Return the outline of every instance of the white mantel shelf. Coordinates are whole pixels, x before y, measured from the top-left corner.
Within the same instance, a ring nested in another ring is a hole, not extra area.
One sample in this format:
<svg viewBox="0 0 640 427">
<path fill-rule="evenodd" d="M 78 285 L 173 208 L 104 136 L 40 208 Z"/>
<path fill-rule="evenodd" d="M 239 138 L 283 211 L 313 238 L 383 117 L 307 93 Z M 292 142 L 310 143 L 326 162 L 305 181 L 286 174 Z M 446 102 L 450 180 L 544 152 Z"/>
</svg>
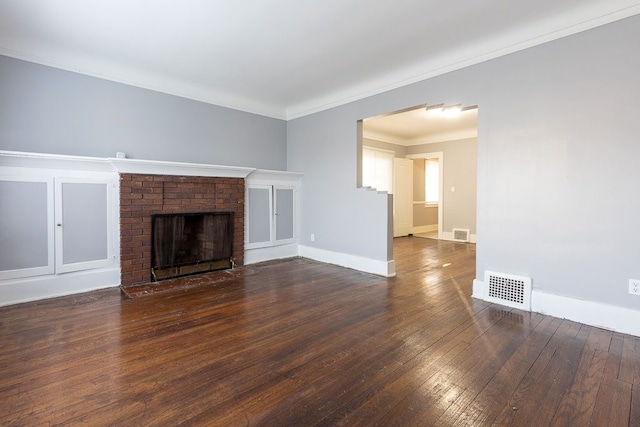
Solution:
<svg viewBox="0 0 640 427">
<path fill-rule="evenodd" d="M 115 170 L 107 158 L 102 158 L 78 156 L 37 153 L 6 151 L 0 151 L 0 166 L 5 167 L 50 169 L 81 170 L 90 171 L 111 172 Z"/>
<path fill-rule="evenodd" d="M 202 177 L 214 177 L 245 178 L 257 169 L 254 168 L 226 166 L 202 164 L 161 161 L 129 159 L 109 158 L 108 160 L 119 173 L 163 175 L 197 176 Z"/>
<path fill-rule="evenodd" d="M 272 184 L 295 184 L 303 175 L 302 173 L 285 171 L 279 171 L 260 169 L 255 169 L 247 178 L 247 182 L 257 184 L 263 183 Z"/>
<path fill-rule="evenodd" d="M 26 152 L 0 151 L 0 166 L 7 167 L 22 167 L 96 171 L 141 174 L 187 176 L 240 178 L 255 177 L 259 179 L 273 179 L 287 181 L 300 179 L 301 173 L 281 171 L 264 170 L 255 168 L 166 161 L 112 158 L 103 158 Z"/>
</svg>

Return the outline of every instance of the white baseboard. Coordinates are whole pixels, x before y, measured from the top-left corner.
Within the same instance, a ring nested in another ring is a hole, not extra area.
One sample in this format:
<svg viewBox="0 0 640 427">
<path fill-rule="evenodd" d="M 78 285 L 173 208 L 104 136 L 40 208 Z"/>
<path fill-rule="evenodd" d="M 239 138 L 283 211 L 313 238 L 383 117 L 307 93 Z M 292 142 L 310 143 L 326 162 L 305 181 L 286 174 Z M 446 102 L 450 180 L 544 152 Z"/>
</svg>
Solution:
<svg viewBox="0 0 640 427">
<path fill-rule="evenodd" d="M 580 300 L 539 291 L 534 289 L 531 296 L 532 311 L 551 316 L 570 320 L 605 329 L 636 336 L 640 336 L 640 311 L 591 301 Z M 473 298 L 483 299 L 484 291 L 484 282 L 475 279 L 473 283 Z"/>
<path fill-rule="evenodd" d="M 438 224 L 431 224 L 433 225 L 429 225 L 414 227 L 412 229 L 412 234 L 416 234 L 433 232 L 438 230 Z"/>
<path fill-rule="evenodd" d="M 453 232 L 444 232 L 443 230 L 442 235 L 442 240 L 453 241 L 457 241 L 452 237 L 454 237 Z M 476 243 L 476 234 L 469 234 L 469 243 Z"/>
<path fill-rule="evenodd" d="M 0 286 L 0 306 L 3 306 L 25 302 L 67 295 L 120 286 L 120 267 L 88 270 L 63 274 L 39 276 L 1 281 Z"/>
<path fill-rule="evenodd" d="M 347 254 L 330 251 L 302 245 L 299 248 L 299 256 L 327 263 L 341 266 L 357 270 L 386 277 L 393 277 L 396 275 L 395 268 L 395 261 L 383 261 Z"/>
<path fill-rule="evenodd" d="M 480 280 L 474 278 L 473 282 L 472 293 L 472 297 L 479 299 L 483 299 L 484 297 L 484 282 Z"/>
<path fill-rule="evenodd" d="M 288 245 L 283 245 L 251 249 L 246 249 L 244 256 L 244 264 L 246 265 L 277 259 L 289 258 L 298 256 L 298 244 L 286 244 Z"/>
</svg>

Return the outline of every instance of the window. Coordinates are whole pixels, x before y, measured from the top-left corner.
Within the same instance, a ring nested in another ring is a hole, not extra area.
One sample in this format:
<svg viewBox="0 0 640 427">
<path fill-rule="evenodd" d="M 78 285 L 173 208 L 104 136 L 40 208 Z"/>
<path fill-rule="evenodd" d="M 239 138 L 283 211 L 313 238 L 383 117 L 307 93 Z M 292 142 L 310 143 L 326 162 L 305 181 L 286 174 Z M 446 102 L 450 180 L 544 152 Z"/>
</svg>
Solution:
<svg viewBox="0 0 640 427">
<path fill-rule="evenodd" d="M 365 187 L 372 187 L 379 191 L 386 191 L 392 194 L 393 173 L 394 153 L 367 147 L 363 147 L 362 164 L 362 173 L 363 171 L 362 184 Z"/>
<path fill-rule="evenodd" d="M 425 159 L 425 200 L 426 204 L 439 204 L 439 191 L 440 185 L 439 178 L 440 174 L 439 167 L 439 161 L 436 157 L 431 159 Z"/>
</svg>

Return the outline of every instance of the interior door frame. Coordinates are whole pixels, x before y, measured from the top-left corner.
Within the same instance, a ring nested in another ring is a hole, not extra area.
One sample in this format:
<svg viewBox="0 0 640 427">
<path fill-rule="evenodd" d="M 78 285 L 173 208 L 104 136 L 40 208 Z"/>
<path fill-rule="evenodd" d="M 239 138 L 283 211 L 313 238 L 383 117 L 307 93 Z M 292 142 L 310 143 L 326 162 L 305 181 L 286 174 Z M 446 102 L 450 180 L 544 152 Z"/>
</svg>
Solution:
<svg viewBox="0 0 640 427">
<path fill-rule="evenodd" d="M 438 216 L 438 239 L 441 240 L 443 239 L 444 201 L 444 153 L 440 151 L 440 152 L 423 153 L 411 154 L 406 155 L 405 158 L 410 159 L 433 159 L 437 158 L 439 163 L 439 193 Z"/>
</svg>

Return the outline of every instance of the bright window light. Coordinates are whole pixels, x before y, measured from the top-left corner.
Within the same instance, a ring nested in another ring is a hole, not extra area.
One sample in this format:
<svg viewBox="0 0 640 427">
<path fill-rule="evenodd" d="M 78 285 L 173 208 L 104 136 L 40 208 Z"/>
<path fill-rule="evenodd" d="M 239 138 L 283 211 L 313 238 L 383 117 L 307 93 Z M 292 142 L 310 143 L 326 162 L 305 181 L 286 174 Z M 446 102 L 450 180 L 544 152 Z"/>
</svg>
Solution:
<svg viewBox="0 0 640 427">
<path fill-rule="evenodd" d="M 394 153 L 374 149 L 367 147 L 363 147 L 362 164 L 362 185 L 366 187 L 372 187 L 379 191 L 386 191 L 392 194 Z"/>
<path fill-rule="evenodd" d="M 425 202 L 428 204 L 439 204 L 439 191 L 440 185 L 439 180 L 440 176 L 439 169 L 439 159 L 425 159 Z"/>
</svg>

